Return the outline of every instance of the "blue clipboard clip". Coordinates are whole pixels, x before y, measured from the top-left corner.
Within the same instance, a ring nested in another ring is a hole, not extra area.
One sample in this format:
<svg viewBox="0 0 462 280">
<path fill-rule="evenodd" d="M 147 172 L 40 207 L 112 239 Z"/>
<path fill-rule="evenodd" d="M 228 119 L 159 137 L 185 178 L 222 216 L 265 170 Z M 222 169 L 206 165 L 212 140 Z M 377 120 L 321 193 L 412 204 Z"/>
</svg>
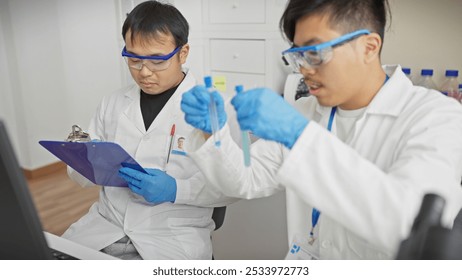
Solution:
<svg viewBox="0 0 462 280">
<path fill-rule="evenodd" d="M 38 143 L 58 158 L 95 184 L 103 186 L 127 187 L 127 182 L 118 175 L 118 170 L 123 166 L 129 167 L 148 174 L 120 145 L 112 142 L 90 142 L 50 141 L 43 140 Z"/>
</svg>

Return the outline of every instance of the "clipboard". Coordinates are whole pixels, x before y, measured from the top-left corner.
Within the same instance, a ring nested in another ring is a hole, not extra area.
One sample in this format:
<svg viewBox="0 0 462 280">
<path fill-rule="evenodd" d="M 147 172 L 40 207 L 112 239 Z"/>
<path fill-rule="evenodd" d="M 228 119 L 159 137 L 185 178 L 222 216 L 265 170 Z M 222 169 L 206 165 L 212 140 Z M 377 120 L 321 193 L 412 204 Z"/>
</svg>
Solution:
<svg viewBox="0 0 462 280">
<path fill-rule="evenodd" d="M 118 175 L 118 170 L 123 166 L 129 167 L 148 174 L 120 145 L 112 142 L 79 142 L 57 141 L 49 141 L 43 140 L 38 143 L 68 165 L 95 184 L 103 186 L 128 187 L 127 182 Z"/>
</svg>

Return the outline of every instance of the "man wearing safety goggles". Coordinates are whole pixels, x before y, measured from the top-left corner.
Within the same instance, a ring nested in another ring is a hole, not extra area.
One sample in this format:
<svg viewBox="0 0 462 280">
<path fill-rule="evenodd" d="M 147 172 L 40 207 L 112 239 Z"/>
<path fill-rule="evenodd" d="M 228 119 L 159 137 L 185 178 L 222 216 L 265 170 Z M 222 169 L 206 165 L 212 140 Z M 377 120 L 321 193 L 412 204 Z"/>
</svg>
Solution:
<svg viewBox="0 0 462 280">
<path fill-rule="evenodd" d="M 300 72 L 300 68 L 315 68 L 330 61 L 333 56 L 333 52 L 334 48 L 341 46 L 355 39 L 360 36 L 370 34 L 369 30 L 364 29 L 362 30 L 358 30 L 341 36 L 329 41 L 320 44 L 301 47 L 294 47 L 287 50 L 282 53 L 284 62 L 292 67 L 293 72 Z"/>
<path fill-rule="evenodd" d="M 232 101 L 241 129 L 252 131 L 254 135 L 270 141 L 259 140 L 251 146 L 251 167 L 244 167 L 240 148 L 231 140 L 227 123 L 220 129 L 221 147 L 218 151 L 210 140 L 190 155 L 213 185 L 221 188 L 226 194 L 249 199 L 271 195 L 282 190 L 286 190 L 289 249 L 287 259 L 380 259 L 395 258 L 401 241 L 408 236 L 424 195 L 430 192 L 443 197 L 447 201 L 442 222 L 449 227 L 462 206 L 462 190 L 460 183 L 462 172 L 462 106 L 436 91 L 414 85 L 403 73 L 400 66 L 382 66 L 380 57 L 389 6 L 387 0 L 289 0 L 280 23 L 285 36 L 293 47 L 283 52 L 284 59 L 294 70 L 302 74 L 310 93 L 310 97 L 298 99 L 294 109 L 280 95 L 267 88 L 252 89 L 236 95 Z M 186 121 L 197 128 L 208 117 L 207 108 L 199 101 L 208 94 L 196 86 L 183 96 L 182 105 Z"/>
<path fill-rule="evenodd" d="M 137 73 L 142 78 L 147 75 L 148 77 L 151 76 L 149 72 L 154 73 L 163 71 L 168 69 L 172 63 L 171 58 L 177 54 L 180 50 L 184 48 L 183 55 L 180 55 L 180 59 L 185 58 L 184 53 L 188 53 L 189 45 L 185 44 L 187 45 L 177 47 L 171 52 L 165 55 L 154 55 L 146 56 L 138 55 L 134 54 L 135 49 L 130 52 L 127 51 L 127 47 L 123 47 L 122 54 L 128 66 L 133 77 L 134 77 L 136 81 L 138 77 Z M 139 84 L 145 88 L 147 93 L 152 92 L 152 94 L 160 94 L 156 92 L 159 90 L 149 89 L 152 84 L 147 83 L 142 80 L 139 80 Z M 132 43 L 128 43 L 130 50 L 135 48 Z M 150 71 L 145 71 L 141 73 L 143 66 Z"/>
<path fill-rule="evenodd" d="M 196 84 L 196 80 L 188 70 L 182 67 L 186 60 L 189 50 L 188 40 L 189 26 L 182 14 L 173 6 L 155 1 L 147 1 L 138 5 L 128 14 L 122 29 L 122 35 L 126 44 L 121 53 L 136 84 L 130 85 L 104 98 L 90 124 L 88 131 L 93 139 L 118 143 L 144 168 L 147 173 L 127 167 L 119 169 L 119 175 L 127 181 L 128 188 L 118 188 L 110 186 L 102 186 L 99 199 L 85 215 L 64 233 L 63 237 L 123 259 L 212 259 L 211 233 L 217 225 L 212 218 L 214 207 L 229 204 L 230 200 L 215 189 L 205 187 L 205 180 L 194 162 L 187 156 L 188 144 L 193 142 L 194 129 L 185 122 L 180 109 L 181 95 Z M 90 186 L 90 182 L 71 169 L 69 176 L 83 186 Z M 183 142 L 181 153 L 174 153 L 170 147 L 181 138 Z"/>
</svg>

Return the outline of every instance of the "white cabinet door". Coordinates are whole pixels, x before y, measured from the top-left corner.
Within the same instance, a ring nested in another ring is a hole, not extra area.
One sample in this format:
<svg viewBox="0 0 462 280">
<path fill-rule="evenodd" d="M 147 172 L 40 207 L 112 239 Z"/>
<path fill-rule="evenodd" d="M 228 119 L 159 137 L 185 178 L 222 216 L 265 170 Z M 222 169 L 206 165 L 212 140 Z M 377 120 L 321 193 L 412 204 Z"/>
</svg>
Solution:
<svg viewBox="0 0 462 280">
<path fill-rule="evenodd" d="M 209 17 L 210 23 L 265 23 L 265 0 L 213 0 L 209 2 Z"/>
<path fill-rule="evenodd" d="M 244 73 L 265 74 L 265 40 L 251 40 L 219 39 L 210 39 L 210 52 L 211 70 L 216 71 L 239 72 Z"/>
</svg>

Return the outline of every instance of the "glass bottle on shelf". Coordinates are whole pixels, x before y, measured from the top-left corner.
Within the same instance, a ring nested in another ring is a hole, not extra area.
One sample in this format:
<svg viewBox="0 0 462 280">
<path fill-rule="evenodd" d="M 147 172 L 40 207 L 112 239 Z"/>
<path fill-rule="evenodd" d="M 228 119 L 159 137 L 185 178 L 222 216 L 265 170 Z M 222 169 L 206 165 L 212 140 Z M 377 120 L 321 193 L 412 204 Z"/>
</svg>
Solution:
<svg viewBox="0 0 462 280">
<path fill-rule="evenodd" d="M 450 97 L 454 98 L 460 102 L 459 87 L 458 89 L 459 83 L 457 79 L 458 77 L 458 71 L 456 70 L 446 70 L 445 75 L 445 79 L 442 84 L 440 90 L 441 92 L 449 97 Z"/>
</svg>

